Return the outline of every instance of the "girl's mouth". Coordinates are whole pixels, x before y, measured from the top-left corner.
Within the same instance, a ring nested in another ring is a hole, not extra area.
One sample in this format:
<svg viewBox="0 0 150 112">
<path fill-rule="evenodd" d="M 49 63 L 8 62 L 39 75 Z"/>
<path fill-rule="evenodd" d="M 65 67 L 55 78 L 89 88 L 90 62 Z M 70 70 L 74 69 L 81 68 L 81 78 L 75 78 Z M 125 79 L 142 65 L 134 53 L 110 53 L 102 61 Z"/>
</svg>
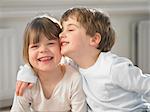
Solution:
<svg viewBox="0 0 150 112">
<path fill-rule="evenodd" d="M 43 62 L 52 60 L 54 57 L 49 56 L 46 56 L 38 58 L 38 61 Z"/>
</svg>

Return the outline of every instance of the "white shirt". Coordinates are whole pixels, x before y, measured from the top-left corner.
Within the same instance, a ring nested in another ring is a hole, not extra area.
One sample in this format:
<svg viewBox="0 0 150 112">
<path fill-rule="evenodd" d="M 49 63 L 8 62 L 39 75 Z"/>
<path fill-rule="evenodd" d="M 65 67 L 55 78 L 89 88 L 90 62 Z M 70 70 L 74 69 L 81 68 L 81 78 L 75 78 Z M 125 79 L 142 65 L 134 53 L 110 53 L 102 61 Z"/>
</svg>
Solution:
<svg viewBox="0 0 150 112">
<path fill-rule="evenodd" d="M 50 99 L 45 98 L 40 81 L 38 80 L 31 89 L 26 90 L 22 97 L 18 96 L 15 95 L 15 96 L 11 112 L 30 112 L 32 109 L 32 111 L 41 112 L 87 112 L 86 102 L 85 99 L 85 95 L 83 91 L 82 86 L 81 77 L 77 71 L 71 67 L 67 65 L 66 66 L 66 71 L 63 78 L 55 87 L 52 94 Z"/>
<path fill-rule="evenodd" d="M 90 112 L 141 112 L 145 110 L 145 109 L 149 107 L 150 109 L 150 75 L 148 74 L 143 74 L 141 70 L 133 65 L 131 61 L 129 59 L 122 57 L 118 57 L 117 55 L 110 53 L 112 52 L 106 52 L 108 53 L 101 52 L 95 64 L 92 66 L 86 69 L 79 68 L 80 73 L 81 73 L 83 84 L 83 89 L 86 95 L 87 104 L 91 108 L 87 111 Z M 18 75 L 22 81 L 21 75 Z M 29 78 L 31 74 L 29 76 L 25 76 Z M 36 80 L 33 81 L 36 82 Z"/>
<path fill-rule="evenodd" d="M 82 74 L 83 86 L 84 91 L 87 97 L 86 99 L 88 104 L 90 107 L 92 112 L 141 112 L 145 110 L 146 110 L 146 108 L 150 107 L 150 75 L 146 74 L 142 74 L 142 71 L 131 63 L 131 61 L 126 58 L 120 57 L 109 52 L 108 53 L 104 53 L 102 52 L 94 65 L 86 69 L 79 68 L 80 73 Z M 146 100 L 147 97 L 147 102 Z"/>
</svg>

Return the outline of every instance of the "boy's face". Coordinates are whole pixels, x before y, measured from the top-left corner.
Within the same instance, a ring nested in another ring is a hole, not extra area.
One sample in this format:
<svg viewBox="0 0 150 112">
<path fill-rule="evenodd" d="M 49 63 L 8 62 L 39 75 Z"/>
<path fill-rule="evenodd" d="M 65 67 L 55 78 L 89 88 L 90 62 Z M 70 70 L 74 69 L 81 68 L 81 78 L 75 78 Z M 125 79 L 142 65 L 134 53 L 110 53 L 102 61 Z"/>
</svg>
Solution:
<svg viewBox="0 0 150 112">
<path fill-rule="evenodd" d="M 82 54 L 87 48 L 87 46 L 89 42 L 89 37 L 86 33 L 86 30 L 81 26 L 79 22 L 78 23 L 75 17 L 71 17 L 73 18 L 68 18 L 68 20 L 63 22 L 62 27 L 62 32 L 60 34 L 61 49 L 61 53 L 66 56 L 71 57 L 73 60 L 76 55 L 79 58 L 78 56 L 82 55 Z"/>
<path fill-rule="evenodd" d="M 41 37 L 39 42 L 35 44 L 34 44 L 31 39 L 28 50 L 29 56 L 29 61 L 31 65 L 32 65 L 35 70 L 40 71 L 47 71 L 51 70 L 56 67 L 59 63 L 61 58 L 60 48 L 59 41 L 57 40 L 48 40 L 43 34 L 42 37 Z"/>
</svg>

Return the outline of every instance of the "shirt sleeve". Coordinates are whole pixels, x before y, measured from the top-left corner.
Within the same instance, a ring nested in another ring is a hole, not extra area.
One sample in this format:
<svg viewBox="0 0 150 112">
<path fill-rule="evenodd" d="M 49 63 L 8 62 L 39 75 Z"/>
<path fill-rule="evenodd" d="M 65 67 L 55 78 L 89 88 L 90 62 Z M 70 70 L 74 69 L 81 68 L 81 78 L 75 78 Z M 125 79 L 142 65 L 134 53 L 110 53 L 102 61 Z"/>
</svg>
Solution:
<svg viewBox="0 0 150 112">
<path fill-rule="evenodd" d="M 20 66 L 20 68 L 17 74 L 17 79 L 18 81 L 22 81 L 32 83 L 36 83 L 37 79 L 37 77 L 32 70 L 32 69 L 29 65 L 25 64 L 24 66 Z"/>
<path fill-rule="evenodd" d="M 62 58 L 60 63 L 64 64 L 68 64 L 69 65 L 75 69 L 78 70 L 78 65 L 71 59 L 67 57 L 62 57 Z"/>
<path fill-rule="evenodd" d="M 73 82 L 72 86 L 71 95 L 71 112 L 87 112 L 87 107 L 85 95 L 82 88 L 81 77 L 80 76 L 78 77 L 74 77 L 75 79 Z"/>
<path fill-rule="evenodd" d="M 12 107 L 10 112 L 31 112 L 30 107 L 31 100 L 30 96 L 27 92 L 26 90 L 25 93 L 23 96 L 16 96 L 15 94 Z"/>
<path fill-rule="evenodd" d="M 145 97 L 148 101 L 149 103 L 150 101 L 150 74 L 143 74 L 141 69 L 135 66 L 129 61 L 124 61 L 117 63 L 113 65 L 111 70 L 113 81 L 113 83 L 126 90 L 139 93 L 140 94 Z"/>
</svg>

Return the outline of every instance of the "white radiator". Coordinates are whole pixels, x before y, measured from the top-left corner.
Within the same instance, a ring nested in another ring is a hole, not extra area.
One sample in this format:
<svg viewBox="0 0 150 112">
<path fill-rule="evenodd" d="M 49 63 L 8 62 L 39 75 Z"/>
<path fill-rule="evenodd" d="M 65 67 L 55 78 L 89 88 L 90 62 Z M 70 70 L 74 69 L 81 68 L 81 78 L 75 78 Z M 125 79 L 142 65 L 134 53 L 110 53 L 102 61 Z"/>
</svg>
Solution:
<svg viewBox="0 0 150 112">
<path fill-rule="evenodd" d="M 138 38 L 137 43 L 137 65 L 142 69 L 144 73 L 150 73 L 150 21 L 142 21 L 140 22 L 139 23 L 137 29 L 137 38 L 138 36 L 137 40 Z"/>
<path fill-rule="evenodd" d="M 18 42 L 16 36 L 16 32 L 14 30 L 8 29 L 0 29 L 0 109 L 1 107 L 10 106 L 12 104 L 12 100 L 14 95 L 15 90 L 16 74 L 18 67 L 18 55 L 17 46 Z"/>
</svg>

